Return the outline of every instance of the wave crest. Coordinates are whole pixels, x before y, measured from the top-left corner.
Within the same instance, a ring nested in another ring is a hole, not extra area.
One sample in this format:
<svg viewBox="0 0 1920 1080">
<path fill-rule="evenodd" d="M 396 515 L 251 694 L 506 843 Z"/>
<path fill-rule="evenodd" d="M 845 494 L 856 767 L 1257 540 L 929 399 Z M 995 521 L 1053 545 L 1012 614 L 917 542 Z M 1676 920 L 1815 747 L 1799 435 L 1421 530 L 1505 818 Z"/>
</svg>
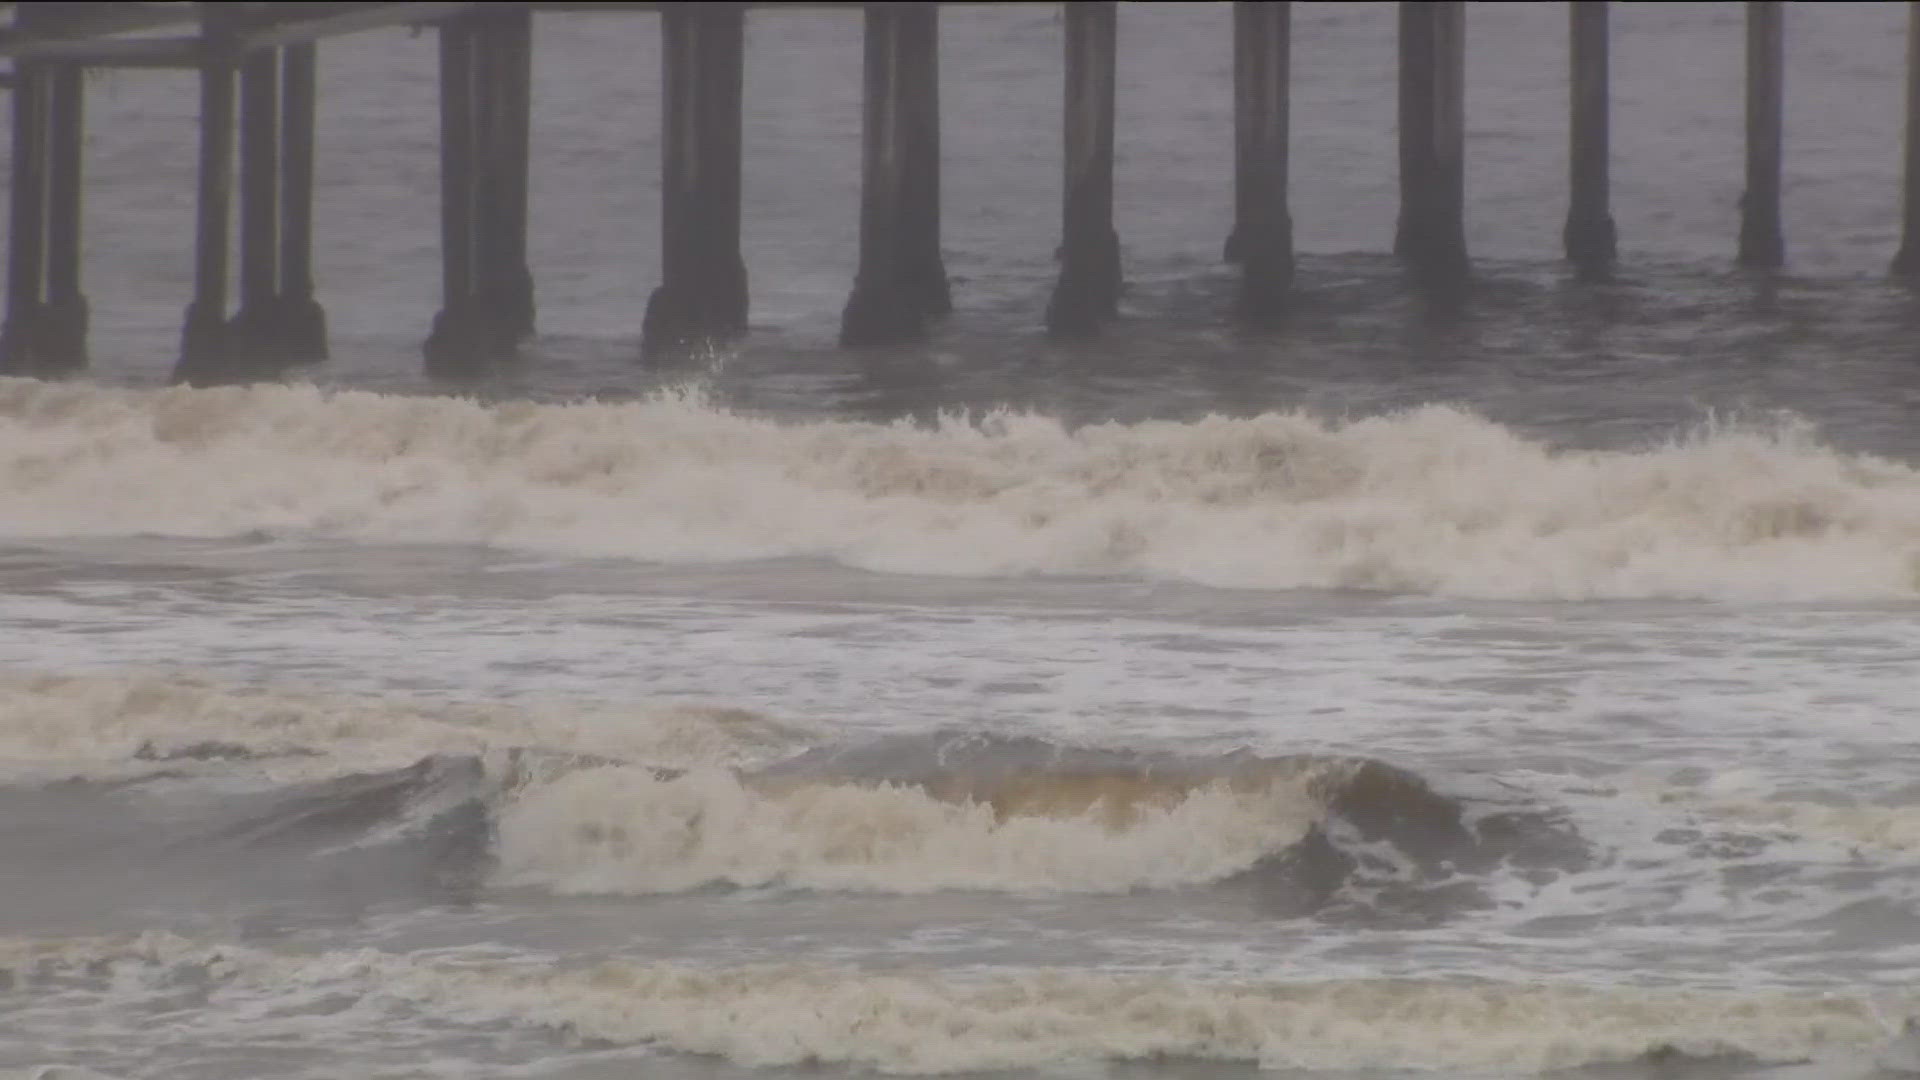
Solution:
<svg viewBox="0 0 1920 1080">
<path fill-rule="evenodd" d="M 877 571 L 976 576 L 1038 573 L 1147 575 L 1228 587 L 1358 589 L 1517 599 L 1618 597 L 1911 598 L 1920 587 L 1920 474 L 1906 464 L 1832 450 L 1795 425 L 1711 425 L 1667 445 L 1638 451 L 1559 451 L 1464 411 L 1440 405 L 1342 423 L 1298 412 L 1072 428 L 1044 416 L 1008 414 L 933 424 L 784 423 L 722 411 L 685 392 L 629 403 L 500 404 L 277 386 L 151 391 L 0 380 L 0 493 L 15 510 L 3 527 L 11 537 L 154 533 L 209 538 L 254 532 L 388 542 L 479 543 L 673 562 L 810 556 Z"/>
</svg>

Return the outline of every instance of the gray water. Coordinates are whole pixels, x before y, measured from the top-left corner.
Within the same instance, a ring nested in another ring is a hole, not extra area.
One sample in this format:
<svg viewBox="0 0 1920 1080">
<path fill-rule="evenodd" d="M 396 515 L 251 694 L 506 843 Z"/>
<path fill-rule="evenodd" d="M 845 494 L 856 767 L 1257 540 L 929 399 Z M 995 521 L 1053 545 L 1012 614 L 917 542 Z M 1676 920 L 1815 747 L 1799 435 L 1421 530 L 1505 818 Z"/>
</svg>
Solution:
<svg viewBox="0 0 1920 1080">
<path fill-rule="evenodd" d="M 1116 206 L 1129 286 L 1117 324 L 1085 342 L 1040 335 L 1058 225 L 1059 29 L 1051 6 L 958 6 L 943 14 L 946 255 L 958 309 L 923 346 L 854 355 L 832 345 L 855 262 L 860 24 L 854 13 L 756 11 L 749 18 L 745 235 L 754 331 L 733 351 L 677 365 L 640 365 L 636 328 L 658 264 L 658 39 L 651 15 L 544 15 L 536 28 L 532 252 L 542 332 L 521 364 L 458 396 L 423 379 L 417 348 L 439 299 L 433 36 L 375 31 L 322 46 L 316 264 L 335 357 L 272 386 L 166 390 L 189 281 L 195 82 L 186 74 L 117 73 L 90 84 L 86 275 L 94 367 L 70 384 L 0 383 L 0 1076 L 783 1077 L 889 1072 L 1062 1077 L 1687 1075 L 1868 1076 L 1920 1067 L 1903 1019 L 1920 1012 L 1920 788 L 1913 783 L 1920 589 L 1920 303 L 1884 273 L 1896 245 L 1904 6 L 1788 4 L 1785 274 L 1731 269 L 1741 176 L 1741 5 L 1615 4 L 1614 192 L 1623 266 L 1612 283 L 1578 283 L 1556 258 L 1565 191 L 1563 7 L 1473 4 L 1469 13 L 1468 238 L 1476 273 L 1463 305 L 1423 299 L 1387 255 L 1396 205 L 1392 6 L 1296 5 L 1292 200 L 1300 272 L 1289 322 L 1257 333 L 1231 323 L 1229 13 L 1225 5 L 1123 5 Z"/>
</svg>

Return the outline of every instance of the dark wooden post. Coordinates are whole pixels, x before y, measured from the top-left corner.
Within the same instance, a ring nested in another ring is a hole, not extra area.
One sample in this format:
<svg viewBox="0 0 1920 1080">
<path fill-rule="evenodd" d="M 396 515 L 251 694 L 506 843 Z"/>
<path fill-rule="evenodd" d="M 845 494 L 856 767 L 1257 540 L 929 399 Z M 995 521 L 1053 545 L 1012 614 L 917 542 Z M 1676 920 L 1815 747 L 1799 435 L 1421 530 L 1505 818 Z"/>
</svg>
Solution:
<svg viewBox="0 0 1920 1080">
<path fill-rule="evenodd" d="M 695 74 L 698 21 L 692 5 L 673 5 L 661 9 L 662 129 L 661 235 L 662 283 L 651 293 L 643 321 L 642 354 L 648 356 L 683 350 L 693 345 L 695 313 L 691 297 L 694 251 L 690 238 L 695 232 L 699 187 Z"/>
<path fill-rule="evenodd" d="M 199 386 L 233 379 L 227 315 L 232 174 L 235 145 L 235 66 L 231 36 L 232 10 L 213 4 L 203 14 L 203 33 L 207 54 L 200 69 L 201 99 L 199 165 L 197 197 L 194 296 L 185 312 L 181 352 L 173 380 Z"/>
<path fill-rule="evenodd" d="M 42 302 L 45 266 L 47 161 L 47 119 L 48 77 L 43 65 L 31 61 L 18 64 L 12 92 L 13 121 L 9 221 L 7 308 L 4 328 L 0 328 L 0 375 L 39 375 L 41 366 L 44 313 Z"/>
<path fill-rule="evenodd" d="M 1616 227 L 1610 211 L 1609 176 L 1609 10 L 1606 0 L 1577 0 L 1570 7 L 1570 207 L 1563 234 L 1566 257 L 1585 275 L 1604 274 L 1616 260 Z"/>
<path fill-rule="evenodd" d="M 702 247 L 703 286 L 712 332 L 729 337 L 746 331 L 749 304 L 747 277 L 741 252 L 742 230 L 744 114 L 745 10 L 743 3 L 703 3 L 698 52 L 700 171 L 709 187 L 705 200 L 706 235 Z"/>
<path fill-rule="evenodd" d="M 62 64 L 53 68 L 49 82 L 48 124 L 47 301 L 44 311 L 41 364 L 43 374 L 66 374 L 83 369 L 88 361 L 87 338 L 90 309 L 81 287 L 84 88 L 83 72 L 77 64 Z"/>
<path fill-rule="evenodd" d="M 1241 314 L 1257 319 L 1278 315 L 1284 308 L 1293 270 L 1292 226 L 1288 205 L 1289 157 L 1290 3 L 1237 0 L 1234 6 L 1235 104 L 1236 149 L 1235 188 L 1236 221 L 1228 243 L 1229 257 L 1242 264 Z"/>
<path fill-rule="evenodd" d="M 312 207 L 317 76 L 315 47 L 311 42 L 287 46 L 283 53 L 280 252 L 278 314 L 285 359 L 298 362 L 326 360 L 328 352 L 325 312 L 315 298 L 312 262 Z"/>
<path fill-rule="evenodd" d="M 1400 7 L 1400 123 L 1401 213 L 1394 249 L 1429 285 L 1461 284 L 1468 266 L 1464 236 L 1464 3 L 1459 0 L 1402 0 Z"/>
<path fill-rule="evenodd" d="M 1920 276 L 1920 0 L 1910 0 L 1908 7 L 1908 41 L 1904 156 L 1902 241 L 1892 266 L 1893 273 L 1904 276 Z"/>
<path fill-rule="evenodd" d="M 1234 162 L 1235 170 L 1233 222 L 1224 247 L 1223 259 L 1232 264 L 1242 260 L 1243 225 L 1251 215 L 1250 203 L 1256 192 L 1244 173 L 1245 165 L 1256 157 L 1255 125 L 1259 117 L 1254 88 L 1257 60 L 1250 52 L 1256 43 L 1257 31 L 1255 25 L 1257 0 L 1235 0 L 1233 7 L 1232 52 L 1232 83 L 1234 106 Z"/>
<path fill-rule="evenodd" d="M 936 4 L 870 4 L 865 13 L 863 73 L 864 88 L 860 260 L 853 291 L 843 312 L 841 342 L 845 347 L 872 347 L 919 337 L 931 316 L 947 313 L 952 305 L 940 245 L 940 162 Z"/>
<path fill-rule="evenodd" d="M 527 259 L 527 239 L 530 136 L 531 11 L 523 8 L 484 13 L 473 21 L 475 178 L 473 233 L 473 280 L 476 299 L 475 320 L 491 355 L 510 356 L 534 331 L 532 279 Z"/>
<path fill-rule="evenodd" d="M 1089 331 L 1116 313 L 1121 283 L 1119 245 L 1113 222 L 1113 148 L 1118 6 L 1111 0 L 1085 0 L 1065 5 L 1063 13 L 1065 44 L 1065 90 L 1062 270 L 1047 311 L 1047 328 L 1056 334 Z"/>
<path fill-rule="evenodd" d="M 1783 34 L 1782 7 L 1778 0 L 1749 0 L 1747 5 L 1746 164 L 1746 189 L 1743 195 L 1738 260 L 1741 265 L 1763 269 L 1778 268 L 1784 262 L 1784 244 L 1781 223 L 1781 190 L 1783 87 Z"/>
<path fill-rule="evenodd" d="M 745 330 L 748 286 L 740 249 L 742 118 L 744 71 L 744 7 L 739 3 L 672 4 L 662 8 L 663 131 L 662 148 L 662 282 L 649 298 L 642 329 L 642 356 L 650 357 L 696 351 Z"/>
<path fill-rule="evenodd" d="M 931 316 L 945 315 L 952 310 L 951 297 L 941 246 L 941 152 L 939 75 L 939 3 L 922 2 L 900 9 L 901 61 L 898 73 L 900 140 L 903 157 L 901 203 L 901 268 L 909 298 Z"/>
<path fill-rule="evenodd" d="M 434 377 L 464 377 L 480 373 L 488 362 L 476 323 L 477 315 L 474 284 L 475 152 L 475 32 L 465 20 L 443 22 L 439 28 L 441 171 L 441 220 L 443 276 L 443 304 L 423 349 L 427 372 Z"/>
<path fill-rule="evenodd" d="M 852 293 L 843 311 L 840 342 L 843 347 L 858 348 L 891 344 L 917 336 L 925 329 L 926 313 L 902 295 L 903 271 L 899 263 L 901 248 L 898 235 L 904 184 L 904 155 L 898 143 L 903 127 L 898 121 L 901 14 L 891 5 L 873 4 L 865 10 L 863 33 L 863 97 L 861 209 L 859 221 L 859 264 Z"/>
<path fill-rule="evenodd" d="M 280 352 L 277 330 L 280 213 L 279 106 L 280 65 L 277 49 L 259 49 L 246 56 L 240 66 L 240 306 L 230 325 L 230 344 L 235 353 L 234 360 L 263 371 L 276 365 Z"/>
<path fill-rule="evenodd" d="M 1428 211 L 1432 189 L 1431 162 L 1426 150 L 1433 142 L 1433 114 L 1430 108 L 1433 78 L 1433 29 L 1427 3 L 1402 0 L 1398 7 L 1398 147 L 1400 207 L 1393 252 L 1404 261 L 1413 261 Z"/>
</svg>

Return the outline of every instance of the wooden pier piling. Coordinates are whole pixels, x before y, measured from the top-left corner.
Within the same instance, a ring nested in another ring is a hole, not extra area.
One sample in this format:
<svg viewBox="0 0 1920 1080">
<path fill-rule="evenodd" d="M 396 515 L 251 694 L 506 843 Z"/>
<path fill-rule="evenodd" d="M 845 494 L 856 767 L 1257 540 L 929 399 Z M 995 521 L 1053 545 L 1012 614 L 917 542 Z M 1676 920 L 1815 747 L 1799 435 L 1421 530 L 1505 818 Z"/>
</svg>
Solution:
<svg viewBox="0 0 1920 1080">
<path fill-rule="evenodd" d="M 232 171 L 235 148 L 235 65 L 231 47 L 230 12 L 216 5 L 206 11 L 205 20 L 209 51 L 200 68 L 200 122 L 194 268 L 194 294 L 184 316 L 180 356 L 174 371 L 174 381 L 194 386 L 230 381 L 236 376 L 227 312 Z"/>
<path fill-rule="evenodd" d="M 45 377 L 65 376 L 86 367 L 88 307 L 80 285 L 84 85 L 82 68 L 71 60 L 17 61 L 9 84 L 13 89 L 13 154 L 9 191 L 9 276 L 5 324 L 0 329 L 0 374 Z M 73 9 L 56 3 L 17 7 L 13 24 L 16 31 L 62 30 Z"/>
<path fill-rule="evenodd" d="M 945 315 L 953 309 L 941 244 L 941 158 L 939 68 L 939 4 L 922 1 L 899 9 L 901 61 L 899 73 L 901 146 L 904 157 L 901 184 L 901 268 L 909 298 L 929 316 Z"/>
<path fill-rule="evenodd" d="M 531 71 L 531 12 L 521 9 L 488 14 L 478 23 L 477 138 L 480 160 L 476 194 L 476 289 L 482 307 L 494 321 L 491 332 L 503 350 L 515 349 L 535 332 L 535 311 L 532 276 L 528 263 L 527 233 L 530 177 Z"/>
<path fill-rule="evenodd" d="M 863 44 L 863 141 L 859 265 L 853 290 L 843 312 L 840 340 L 844 347 L 860 348 L 892 344 L 922 335 L 930 318 L 950 311 L 950 296 L 940 244 L 940 162 L 936 4 L 874 4 L 866 9 Z"/>
<path fill-rule="evenodd" d="M 1783 145 L 1783 29 L 1782 6 L 1779 0 L 1748 0 L 1746 51 L 1746 187 L 1742 197 L 1738 263 L 1756 269 L 1776 269 L 1785 261 L 1781 219 L 1781 172 Z"/>
<path fill-rule="evenodd" d="M 747 277 L 740 249 L 744 66 L 744 7 L 736 3 L 701 2 L 665 6 L 662 11 L 663 130 L 662 145 L 662 281 L 649 298 L 642 329 L 642 357 L 655 357 L 696 352 L 745 331 L 748 306 Z"/>
<path fill-rule="evenodd" d="M 276 302 L 279 336 L 284 359 L 294 362 L 322 361 L 328 357 L 326 314 L 315 298 L 312 260 L 313 190 L 317 77 L 315 45 L 309 42 L 286 46 L 282 51 L 281 178 L 279 252 L 279 291 Z"/>
<path fill-rule="evenodd" d="M 47 200 L 48 142 L 45 136 L 47 121 L 48 76 L 42 63 L 18 64 L 12 89 L 12 153 L 9 198 L 9 231 L 7 303 L 4 327 L 0 327 L 0 375 L 35 375 L 40 374 L 44 318 L 43 293 L 45 268 L 44 253 L 47 231 Z"/>
<path fill-rule="evenodd" d="M 438 30 L 440 100 L 441 243 L 443 300 L 423 349 L 427 373 L 440 379 L 474 375 L 488 364 L 485 346 L 478 324 L 479 313 L 473 286 L 475 193 L 474 100 L 475 33 L 466 21 L 447 21 Z"/>
<path fill-rule="evenodd" d="M 44 375 L 70 374 L 87 367 L 89 308 L 81 284 L 83 182 L 84 74 L 78 64 L 64 63 L 55 65 L 48 80 L 47 189 L 47 260 L 46 301 L 42 313 L 39 371 Z"/>
<path fill-rule="evenodd" d="M 1570 6 L 1570 102 L 1569 211 L 1562 237 L 1567 258 L 1583 276 L 1603 275 L 1614 265 L 1617 252 L 1616 227 L 1610 210 L 1609 15 L 1607 0 L 1576 0 Z"/>
<path fill-rule="evenodd" d="M 1121 284 L 1119 245 L 1113 221 L 1113 184 L 1117 6 L 1112 0 L 1086 0 L 1065 5 L 1063 12 L 1065 67 L 1064 124 L 1063 233 L 1060 276 L 1046 313 L 1047 329 L 1056 334 L 1088 332 L 1116 313 Z"/>
<path fill-rule="evenodd" d="M 1893 274 L 1909 277 L 1920 277 L 1920 0 L 1908 0 L 1907 64 L 1905 90 L 1904 168 L 1902 186 L 1902 240 L 1892 265 Z"/>
<path fill-rule="evenodd" d="M 1236 0 L 1234 9 L 1235 165 L 1235 224 L 1226 247 L 1229 260 L 1241 263 L 1242 277 L 1239 305 L 1242 315 L 1258 320 L 1283 313 L 1293 274 L 1292 225 L 1288 206 L 1291 3 Z"/>
<path fill-rule="evenodd" d="M 1402 0 L 1400 7 L 1399 131 L 1401 211 L 1393 250 L 1428 285 L 1451 286 L 1463 283 L 1468 266 L 1464 232 L 1464 126 L 1465 6 L 1462 0 Z"/>
<path fill-rule="evenodd" d="M 521 344 L 534 330 L 533 282 L 527 261 L 531 24 L 527 10 L 490 11 L 440 25 L 443 305 L 423 350 L 430 376 L 463 379 L 480 376 L 517 354 Z"/>
<path fill-rule="evenodd" d="M 256 50 L 241 61 L 239 76 L 240 242 L 239 269 L 239 309 L 231 321 L 229 342 L 235 361 L 264 371 L 278 356 L 278 283 L 280 223 L 280 51 L 270 48 Z"/>
</svg>

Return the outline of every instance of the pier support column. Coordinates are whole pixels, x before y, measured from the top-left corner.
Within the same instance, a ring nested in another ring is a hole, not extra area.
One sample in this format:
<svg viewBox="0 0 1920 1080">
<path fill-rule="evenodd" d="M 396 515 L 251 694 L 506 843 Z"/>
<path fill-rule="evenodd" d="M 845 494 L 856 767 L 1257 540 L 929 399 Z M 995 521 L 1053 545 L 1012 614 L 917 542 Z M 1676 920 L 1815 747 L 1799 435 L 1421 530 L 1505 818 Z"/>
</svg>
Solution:
<svg viewBox="0 0 1920 1080">
<path fill-rule="evenodd" d="M 1399 11 L 1400 41 L 1399 105 L 1401 210 L 1394 251 L 1429 285 L 1461 284 L 1468 268 L 1464 231 L 1464 116 L 1465 12 L 1462 0 L 1402 0 Z"/>
<path fill-rule="evenodd" d="M 229 341 L 235 363 L 263 371 L 276 367 L 281 350 L 278 339 L 279 203 L 280 185 L 280 57 L 277 49 L 259 49 L 241 62 L 239 78 L 240 116 L 240 253 L 239 308 L 229 325 Z"/>
<path fill-rule="evenodd" d="M 940 241 L 940 153 L 938 83 L 938 12 L 936 3 L 907 5 L 872 4 L 865 13 L 863 75 L 864 84 L 862 197 L 860 223 L 860 261 L 854 288 L 842 315 L 841 346 L 855 348 L 891 344 L 921 336 L 929 319 L 952 309 Z"/>
<path fill-rule="evenodd" d="M 9 232 L 6 319 L 0 330 L 0 374 L 26 376 L 39 375 L 42 363 L 45 314 L 43 302 L 47 224 L 48 116 L 49 80 L 44 66 L 33 61 L 16 64 L 12 98 L 12 153 L 9 195 Z"/>
<path fill-rule="evenodd" d="M 1903 276 L 1920 277 L 1920 0 L 1908 0 L 1908 35 L 1904 156 L 1902 241 L 1892 265 L 1892 273 Z"/>
<path fill-rule="evenodd" d="M 650 296 L 642 326 L 642 357 L 684 354 L 706 348 L 745 331 L 748 303 L 746 270 L 740 251 L 742 124 L 744 69 L 744 8 L 741 4 L 705 2 L 663 6 L 661 13 L 663 64 L 662 213 L 662 282 Z"/>
<path fill-rule="evenodd" d="M 525 8 L 450 21 L 440 27 L 443 305 L 423 350 L 429 375 L 441 378 L 474 378 L 516 355 L 520 345 L 533 331 L 534 305 L 526 242 L 531 90 L 531 15 Z"/>
<path fill-rule="evenodd" d="M 904 158 L 900 201 L 902 245 L 901 268 L 910 297 L 930 316 L 946 315 L 952 309 L 950 289 L 941 248 L 941 154 L 939 72 L 939 3 L 921 2 L 898 10 L 901 64 L 898 73 L 900 140 Z"/>
<path fill-rule="evenodd" d="M 1583 276 L 1602 275 L 1614 265 L 1617 250 L 1616 227 L 1610 211 L 1609 170 L 1609 11 L 1607 0 L 1576 0 L 1570 7 L 1570 207 L 1563 234 L 1566 257 Z"/>
<path fill-rule="evenodd" d="M 477 135 L 480 164 L 476 197 L 476 285 L 482 306 L 494 318 L 494 333 L 504 345 L 516 347 L 535 333 L 535 306 L 527 243 L 530 165 L 531 53 L 531 12 L 525 9 L 487 16 L 478 25 L 481 61 L 475 87 L 479 94 Z"/>
<path fill-rule="evenodd" d="M 1781 223 L 1781 188 L 1783 89 L 1783 33 L 1782 6 L 1778 0 L 1751 0 L 1747 3 L 1746 162 L 1746 188 L 1743 195 L 1738 257 L 1740 265 L 1763 269 L 1777 268 L 1784 262 L 1784 244 Z"/>
<path fill-rule="evenodd" d="M 0 375 L 54 377 L 85 368 L 88 307 L 80 288 L 83 83 L 81 68 L 71 62 L 16 62 L 12 85 L 13 132 L 9 204 L 8 284 L 5 323 L 0 329 Z M 60 21 L 61 4 L 22 5 L 14 16 L 16 29 L 39 29 Z"/>
<path fill-rule="evenodd" d="M 278 324 L 284 359 L 295 362 L 321 361 L 328 357 L 326 316 L 314 295 L 312 260 L 312 208 L 317 77 L 315 44 L 305 43 L 285 47 L 282 58 L 281 137 L 280 161 L 282 186 L 280 197 Z"/>
<path fill-rule="evenodd" d="M 1227 245 L 1227 258 L 1242 265 L 1240 313 L 1254 320 L 1281 314 L 1293 273 L 1292 225 L 1288 206 L 1290 3 L 1238 0 L 1234 5 L 1234 65 L 1236 150 L 1235 173 L 1235 224 Z"/>
<path fill-rule="evenodd" d="M 1057 334 L 1088 332 L 1116 313 L 1121 283 L 1119 245 L 1113 222 L 1113 160 L 1117 17 L 1117 5 L 1111 0 L 1083 0 L 1063 6 L 1065 48 L 1063 239 L 1060 255 L 1062 270 L 1046 314 L 1048 329 Z"/>
<path fill-rule="evenodd" d="M 174 371 L 174 381 L 194 385 L 207 385 L 235 379 L 227 313 L 232 172 L 235 144 L 235 67 L 217 23 L 231 18 L 231 13 L 215 5 L 206 12 L 209 55 L 199 72 L 201 98 L 193 298 L 185 313 L 180 357 Z"/>
<path fill-rule="evenodd" d="M 473 288 L 473 228 L 475 193 L 474 94 L 475 34 L 468 22 L 449 20 L 438 27 L 440 94 L 441 247 L 444 301 L 422 350 L 428 375 L 439 378 L 475 374 L 487 365 Z"/>
<path fill-rule="evenodd" d="M 88 361 L 87 339 L 90 307 L 81 289 L 84 77 L 79 65 L 63 64 L 54 68 L 49 83 L 47 150 L 48 155 L 47 228 L 47 296 L 41 340 L 40 375 L 68 374 L 85 368 Z"/>
</svg>

